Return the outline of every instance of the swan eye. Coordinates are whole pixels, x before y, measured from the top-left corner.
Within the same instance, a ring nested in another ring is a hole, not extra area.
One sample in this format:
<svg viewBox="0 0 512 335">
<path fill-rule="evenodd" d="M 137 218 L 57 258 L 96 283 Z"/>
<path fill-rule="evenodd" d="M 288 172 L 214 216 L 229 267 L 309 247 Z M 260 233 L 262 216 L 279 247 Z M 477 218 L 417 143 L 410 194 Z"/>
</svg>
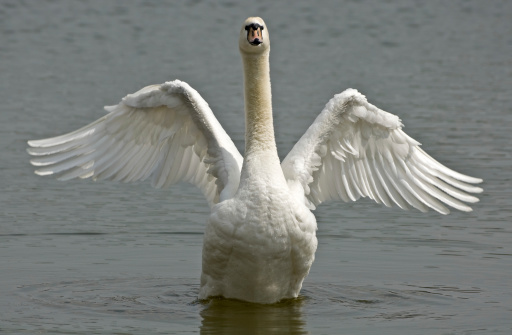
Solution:
<svg viewBox="0 0 512 335">
<path fill-rule="evenodd" d="M 251 23 L 253 24 L 250 24 L 246 26 L 245 25 L 245 30 L 248 31 L 249 31 L 250 28 L 254 29 L 261 28 L 259 29 L 264 30 L 264 26 L 262 26 L 256 23 Z"/>
</svg>

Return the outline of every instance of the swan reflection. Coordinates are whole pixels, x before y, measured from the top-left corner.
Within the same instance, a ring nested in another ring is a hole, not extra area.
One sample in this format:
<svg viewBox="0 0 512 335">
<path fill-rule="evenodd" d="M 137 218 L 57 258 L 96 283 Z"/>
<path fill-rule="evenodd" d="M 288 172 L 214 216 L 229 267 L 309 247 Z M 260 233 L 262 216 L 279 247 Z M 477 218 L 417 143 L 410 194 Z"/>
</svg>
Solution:
<svg viewBox="0 0 512 335">
<path fill-rule="evenodd" d="M 302 309 L 305 301 L 303 297 L 286 300 L 275 304 L 267 305 L 249 303 L 236 300 L 217 298 L 212 299 L 207 302 L 205 307 L 200 313 L 202 320 L 202 324 L 200 327 L 201 334 L 308 334 L 303 316 Z"/>
</svg>

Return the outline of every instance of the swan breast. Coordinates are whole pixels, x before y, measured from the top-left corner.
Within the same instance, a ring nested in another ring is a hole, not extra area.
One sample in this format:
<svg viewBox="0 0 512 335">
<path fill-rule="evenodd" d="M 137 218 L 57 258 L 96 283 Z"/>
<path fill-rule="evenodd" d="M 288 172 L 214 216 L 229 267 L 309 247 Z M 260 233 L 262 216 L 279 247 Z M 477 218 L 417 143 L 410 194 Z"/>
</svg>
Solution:
<svg viewBox="0 0 512 335">
<path fill-rule="evenodd" d="M 304 205 L 299 203 L 280 187 L 255 181 L 251 186 L 258 189 L 258 193 L 249 186 L 239 192 L 235 198 L 221 202 L 214 207 L 205 231 L 203 249 L 203 274 L 202 272 L 200 298 L 221 295 L 225 297 L 234 297 L 261 302 L 273 302 L 284 297 L 292 298 L 296 297 L 313 261 L 317 245 L 316 233 L 316 221 L 313 215 Z"/>
</svg>

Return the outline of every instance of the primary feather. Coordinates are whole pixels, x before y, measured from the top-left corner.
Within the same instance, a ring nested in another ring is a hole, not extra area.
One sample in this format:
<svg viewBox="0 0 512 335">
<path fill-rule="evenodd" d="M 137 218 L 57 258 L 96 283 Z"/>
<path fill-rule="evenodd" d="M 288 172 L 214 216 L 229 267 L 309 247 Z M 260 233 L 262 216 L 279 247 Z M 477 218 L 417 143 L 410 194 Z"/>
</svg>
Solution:
<svg viewBox="0 0 512 335">
<path fill-rule="evenodd" d="M 356 90 L 348 89 L 330 100 L 317 118 L 283 161 L 282 166 L 286 178 L 293 189 L 297 190 L 297 196 L 304 196 L 304 202 L 313 209 L 324 201 L 333 200 L 354 201 L 362 197 L 368 197 L 387 206 L 396 205 L 404 209 L 412 207 L 424 212 L 430 208 L 447 215 L 449 211 L 445 204 L 463 211 L 472 211 L 464 202 L 474 203 L 479 200 L 475 197 L 471 196 L 464 192 L 479 193 L 482 189 L 468 184 L 481 182 L 481 180 L 458 173 L 444 166 L 432 158 L 421 149 L 419 143 L 403 132 L 401 120 L 396 116 L 381 110 L 367 102 L 366 98 Z"/>
<path fill-rule="evenodd" d="M 237 189 L 242 162 L 242 157 L 211 111 L 208 105 L 195 90 L 185 83 L 177 80 L 159 85 L 148 86 L 133 94 L 128 95 L 117 105 L 104 108 L 110 113 L 95 122 L 69 134 L 47 139 L 28 142 L 31 147 L 27 152 L 37 157 L 31 160 L 32 164 L 39 167 L 35 174 L 43 175 L 58 174 L 58 179 L 65 180 L 76 178 L 92 178 L 96 180 L 108 179 L 125 182 L 144 180 L 151 177 L 152 185 L 158 188 L 166 187 L 181 181 L 187 181 L 199 187 L 212 205 L 222 199 L 231 197 Z"/>
</svg>

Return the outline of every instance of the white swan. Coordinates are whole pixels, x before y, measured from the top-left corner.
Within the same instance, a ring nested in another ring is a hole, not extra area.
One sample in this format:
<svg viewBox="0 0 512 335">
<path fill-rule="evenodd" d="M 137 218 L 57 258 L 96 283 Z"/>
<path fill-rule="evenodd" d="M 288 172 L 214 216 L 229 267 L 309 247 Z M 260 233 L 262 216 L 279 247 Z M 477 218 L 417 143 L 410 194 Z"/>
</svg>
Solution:
<svg viewBox="0 0 512 335">
<path fill-rule="evenodd" d="M 443 214 L 449 213 L 444 203 L 463 211 L 472 211 L 464 202 L 475 203 L 478 199 L 466 193 L 480 193 L 482 189 L 471 185 L 482 180 L 460 174 L 445 167 L 425 153 L 416 141 L 403 132 L 400 118 L 372 106 L 357 90 L 349 89 L 331 99 L 314 122 L 281 163 L 278 158 L 273 129 L 269 67 L 269 37 L 267 27 L 262 19 L 254 17 L 245 21 L 240 32 L 239 45 L 244 67 L 246 131 L 245 158 L 242 157 L 202 97 L 187 84 L 178 80 L 148 87 L 127 96 L 116 106 L 106 107 L 109 114 L 79 130 L 58 137 L 28 142 L 30 155 L 37 156 L 30 162 L 39 168 L 35 174 L 42 175 L 58 174 L 63 181 L 73 178 L 109 179 L 127 182 L 151 178 L 154 187 L 166 187 L 181 181 L 187 181 L 201 188 L 211 207 L 211 213 L 204 236 L 200 299 L 219 296 L 261 303 L 272 303 L 285 298 L 297 297 L 313 261 L 317 245 L 315 216 L 309 211 L 324 201 L 333 200 L 354 201 L 361 197 L 368 197 L 387 206 L 395 204 L 404 209 L 413 207 L 425 212 L 429 207 Z"/>
</svg>

